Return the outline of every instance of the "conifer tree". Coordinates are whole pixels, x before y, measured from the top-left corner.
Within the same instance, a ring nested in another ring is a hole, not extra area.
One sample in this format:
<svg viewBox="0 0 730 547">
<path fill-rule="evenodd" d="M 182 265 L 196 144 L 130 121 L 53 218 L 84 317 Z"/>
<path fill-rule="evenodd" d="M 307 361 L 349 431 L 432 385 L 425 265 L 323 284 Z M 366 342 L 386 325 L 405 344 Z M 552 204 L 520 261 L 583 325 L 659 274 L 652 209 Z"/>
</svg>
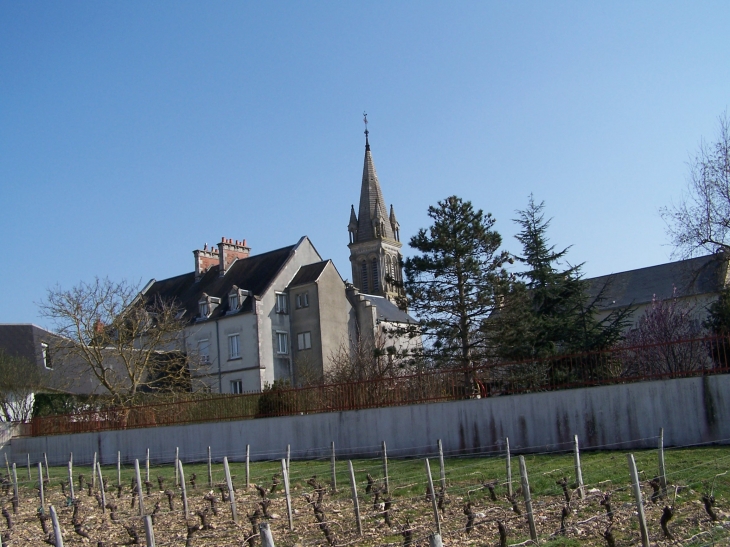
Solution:
<svg viewBox="0 0 730 547">
<path fill-rule="evenodd" d="M 404 265 L 406 290 L 409 310 L 419 317 L 423 336 L 431 339 L 434 356 L 450 363 L 467 367 L 484 352 L 485 334 L 479 327 L 494 309 L 498 285 L 507 278 L 502 265 L 509 259 L 508 253 L 499 249 L 503 239 L 493 228 L 496 220 L 488 213 L 474 209 L 471 203 L 456 196 L 451 196 L 428 209 L 428 214 L 434 223 L 429 229 L 421 229 L 410 239 L 410 246 L 421 253 L 406 260 Z"/>
</svg>

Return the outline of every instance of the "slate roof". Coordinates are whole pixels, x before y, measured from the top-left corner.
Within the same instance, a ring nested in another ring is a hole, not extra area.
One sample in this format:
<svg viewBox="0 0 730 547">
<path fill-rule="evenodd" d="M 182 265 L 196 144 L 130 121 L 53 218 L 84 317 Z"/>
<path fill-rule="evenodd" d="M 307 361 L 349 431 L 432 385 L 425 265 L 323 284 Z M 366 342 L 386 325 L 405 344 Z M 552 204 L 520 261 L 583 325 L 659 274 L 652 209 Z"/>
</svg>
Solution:
<svg viewBox="0 0 730 547">
<path fill-rule="evenodd" d="M 727 270 L 727 257 L 721 253 L 710 255 L 588 279 L 589 284 L 589 295 L 594 298 L 605 285 L 604 301 L 599 307 L 606 310 L 651 302 L 655 295 L 659 299 L 672 298 L 675 288 L 677 297 L 690 297 L 716 293 L 724 288 Z"/>
<path fill-rule="evenodd" d="M 221 304 L 214 310 L 209 319 L 213 319 L 225 315 L 228 310 L 228 294 L 234 284 L 240 289 L 249 290 L 251 295 L 261 296 L 287 261 L 297 245 L 290 246 L 235 261 L 223 277 L 219 276 L 219 265 L 209 269 L 197 283 L 193 272 L 154 282 L 144 295 L 150 301 L 157 297 L 167 300 L 173 300 L 186 310 L 184 317 L 193 322 L 198 315 L 198 303 L 203 293 L 221 299 Z M 240 312 L 251 312 L 253 299 L 249 295 L 243 303 Z"/>
<path fill-rule="evenodd" d="M 384 232 L 383 236 L 389 239 L 394 239 L 392 228 L 389 221 L 383 196 L 371 154 L 369 142 L 366 135 L 366 147 L 359 205 L 358 218 L 357 242 L 368 241 L 374 239 L 374 234 L 372 222 L 378 212 L 384 221 Z"/>
<path fill-rule="evenodd" d="M 371 302 L 376 309 L 377 318 L 384 321 L 392 322 L 417 324 L 419 322 L 413 318 L 391 301 L 383 297 L 364 294 L 363 296 L 369 301 Z"/>
<path fill-rule="evenodd" d="M 289 285 L 291 287 L 303 285 L 315 282 L 324 270 L 330 260 L 325 260 L 320 262 L 307 265 L 301 267 Z"/>
<path fill-rule="evenodd" d="M 0 324 L 0 349 L 4 350 L 8 355 L 15 355 L 26 359 L 30 362 L 35 364 L 42 365 L 41 342 L 48 343 L 58 336 L 37 326 L 32 324 Z"/>
</svg>

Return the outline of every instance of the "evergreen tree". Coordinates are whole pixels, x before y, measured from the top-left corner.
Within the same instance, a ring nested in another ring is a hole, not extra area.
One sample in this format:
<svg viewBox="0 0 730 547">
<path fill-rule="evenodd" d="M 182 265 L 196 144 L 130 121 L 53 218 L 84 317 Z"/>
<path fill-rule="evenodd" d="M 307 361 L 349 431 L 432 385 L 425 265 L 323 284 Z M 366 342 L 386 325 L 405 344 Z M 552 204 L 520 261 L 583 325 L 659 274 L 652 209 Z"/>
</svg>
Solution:
<svg viewBox="0 0 730 547">
<path fill-rule="evenodd" d="M 494 309 L 498 285 L 507 277 L 502 265 L 509 259 L 508 253 L 498 250 L 502 243 L 501 236 L 493 228 L 496 219 L 480 210 L 475 211 L 471 203 L 454 195 L 427 209 L 433 224 L 429 229 L 421 229 L 410 239 L 410 246 L 421 253 L 405 260 L 405 287 L 410 310 L 419 317 L 423 336 L 432 340 L 431 348 L 437 358 L 469 367 L 474 359 L 482 355 L 485 344 L 485 334 L 479 327 Z"/>
<path fill-rule="evenodd" d="M 558 251 L 548 243 L 547 232 L 550 222 L 544 218 L 544 202 L 536 204 L 531 194 L 526 210 L 518 211 L 518 218 L 514 221 L 522 228 L 516 237 L 523 247 L 522 256 L 516 257 L 517 261 L 526 265 L 527 269 L 516 274 L 516 278 L 503 296 L 502 306 L 497 317 L 486 323 L 497 345 L 497 353 L 500 357 L 511 360 L 543 358 L 562 353 L 569 353 L 603 349 L 610 346 L 618 340 L 632 310 L 625 310 L 613 313 L 601 320 L 596 319 L 598 307 L 604 297 L 605 287 L 591 299 L 588 295 L 588 282 L 582 279 L 581 265 L 560 268 L 569 248 Z"/>
</svg>

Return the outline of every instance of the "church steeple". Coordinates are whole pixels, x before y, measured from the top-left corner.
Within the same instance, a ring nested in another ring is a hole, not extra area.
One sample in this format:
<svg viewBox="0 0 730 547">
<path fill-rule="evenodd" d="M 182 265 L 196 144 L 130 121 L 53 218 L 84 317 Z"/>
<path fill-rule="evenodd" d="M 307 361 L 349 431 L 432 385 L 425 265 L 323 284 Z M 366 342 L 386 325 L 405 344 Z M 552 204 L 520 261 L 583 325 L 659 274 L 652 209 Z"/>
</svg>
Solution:
<svg viewBox="0 0 730 547">
<path fill-rule="evenodd" d="M 353 274 L 353 283 L 360 291 L 393 299 L 401 294 L 401 290 L 396 284 L 401 281 L 399 227 L 391 204 L 390 215 L 388 214 L 372 156 L 369 140 L 368 121 L 365 113 L 365 154 L 358 212 L 356 217 L 353 205 L 351 209 L 348 231 L 350 235 L 350 258 Z"/>
</svg>

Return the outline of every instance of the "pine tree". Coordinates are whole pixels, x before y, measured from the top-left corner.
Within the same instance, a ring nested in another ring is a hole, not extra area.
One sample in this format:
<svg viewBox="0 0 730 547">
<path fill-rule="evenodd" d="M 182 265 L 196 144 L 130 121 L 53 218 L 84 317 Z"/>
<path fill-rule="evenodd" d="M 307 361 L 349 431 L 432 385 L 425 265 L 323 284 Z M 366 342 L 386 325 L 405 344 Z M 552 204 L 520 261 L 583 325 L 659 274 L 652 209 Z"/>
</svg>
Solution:
<svg viewBox="0 0 730 547">
<path fill-rule="evenodd" d="M 507 278 L 502 265 L 510 258 L 507 252 L 499 251 L 502 241 L 501 236 L 493 228 L 496 219 L 480 210 L 475 211 L 471 203 L 454 195 L 427 209 L 433 224 L 429 229 L 421 229 L 410 239 L 410 246 L 421 253 L 405 260 L 405 287 L 410 310 L 419 317 L 423 336 L 431 339 L 433 354 L 439 359 L 467 367 L 484 352 L 485 334 L 479 327 L 494 309 L 498 285 Z"/>
</svg>

